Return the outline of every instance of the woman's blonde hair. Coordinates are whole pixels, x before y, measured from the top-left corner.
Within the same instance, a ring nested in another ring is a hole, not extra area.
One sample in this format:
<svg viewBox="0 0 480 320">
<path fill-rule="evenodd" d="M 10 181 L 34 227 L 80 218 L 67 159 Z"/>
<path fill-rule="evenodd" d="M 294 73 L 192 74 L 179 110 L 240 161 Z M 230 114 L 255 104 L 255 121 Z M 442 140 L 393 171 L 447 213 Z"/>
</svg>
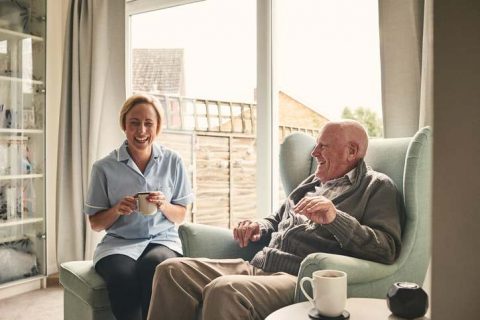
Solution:
<svg viewBox="0 0 480 320">
<path fill-rule="evenodd" d="M 146 103 L 152 105 L 157 115 L 157 121 L 158 121 L 156 133 L 159 134 L 161 130 L 163 117 L 164 117 L 164 112 L 162 107 L 158 99 L 151 95 L 144 93 L 138 93 L 129 97 L 124 103 L 121 109 L 120 114 L 120 125 L 123 131 L 127 130 L 126 129 L 126 114 L 136 105 L 142 103 Z"/>
</svg>

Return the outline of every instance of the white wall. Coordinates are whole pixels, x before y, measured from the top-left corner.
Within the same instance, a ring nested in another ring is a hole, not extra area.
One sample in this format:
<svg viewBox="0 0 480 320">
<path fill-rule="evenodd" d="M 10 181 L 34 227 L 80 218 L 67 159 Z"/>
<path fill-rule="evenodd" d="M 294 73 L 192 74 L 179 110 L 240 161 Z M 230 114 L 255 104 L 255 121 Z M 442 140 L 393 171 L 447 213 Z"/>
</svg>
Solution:
<svg viewBox="0 0 480 320">
<path fill-rule="evenodd" d="M 436 320 L 449 319 L 479 319 L 480 315 L 480 237 L 480 72 L 480 2 L 476 0 L 434 0 L 434 140 L 433 235 L 432 280 L 432 319 Z"/>
<path fill-rule="evenodd" d="M 62 77 L 63 53 L 66 17 L 68 8 L 68 0 L 49 0 L 47 3 L 47 43 L 46 98 L 46 193 L 47 229 L 47 274 L 57 273 L 58 269 L 56 259 L 56 177 L 58 138 L 58 133 L 60 109 L 60 100 Z"/>
</svg>

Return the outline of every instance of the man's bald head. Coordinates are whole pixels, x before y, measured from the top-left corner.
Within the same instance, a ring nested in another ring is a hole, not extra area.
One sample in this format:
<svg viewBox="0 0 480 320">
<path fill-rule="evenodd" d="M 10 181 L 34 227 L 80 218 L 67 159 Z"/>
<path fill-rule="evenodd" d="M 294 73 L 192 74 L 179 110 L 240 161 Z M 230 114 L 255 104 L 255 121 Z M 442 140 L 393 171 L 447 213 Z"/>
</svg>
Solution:
<svg viewBox="0 0 480 320">
<path fill-rule="evenodd" d="M 329 122 L 323 126 L 318 137 L 316 146 L 311 155 L 316 158 L 318 165 L 316 173 L 317 177 L 323 182 L 342 176 L 354 168 L 365 155 L 368 147 L 368 136 L 364 128 L 359 122 L 352 120 L 341 120 L 343 121 Z"/>
<path fill-rule="evenodd" d="M 345 143 L 352 144 L 358 148 L 357 160 L 364 158 L 368 147 L 368 135 L 364 127 L 358 121 L 346 119 L 346 120 L 328 122 L 323 128 L 324 130 L 328 127 L 334 128 L 337 132 L 337 134 L 342 135 Z"/>
</svg>

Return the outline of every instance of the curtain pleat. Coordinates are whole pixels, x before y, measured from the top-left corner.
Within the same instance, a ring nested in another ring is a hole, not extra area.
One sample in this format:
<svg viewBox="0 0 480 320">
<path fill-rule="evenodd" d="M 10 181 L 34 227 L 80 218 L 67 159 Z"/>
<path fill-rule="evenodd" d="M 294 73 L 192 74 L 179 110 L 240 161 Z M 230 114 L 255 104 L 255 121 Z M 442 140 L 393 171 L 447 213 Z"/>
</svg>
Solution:
<svg viewBox="0 0 480 320">
<path fill-rule="evenodd" d="M 96 245 L 103 234 L 92 232 L 82 211 L 86 194 L 91 166 L 95 161 L 117 147 L 124 138 L 118 124 L 118 113 L 125 98 L 125 1 L 70 0 L 65 43 L 59 138 L 57 188 L 57 259 L 59 263 L 66 261 L 90 259 Z"/>
<path fill-rule="evenodd" d="M 433 126 L 433 0 L 425 0 L 423 33 L 422 54 L 421 92 L 420 104 L 419 127 L 429 126 Z"/>
<path fill-rule="evenodd" d="M 384 131 L 384 137 L 395 137 L 412 136 L 422 125 L 431 124 L 431 115 L 432 111 L 430 98 L 432 89 L 431 78 L 431 62 L 426 59 L 432 56 L 431 35 L 431 30 L 428 26 L 432 18 L 431 9 L 428 4 L 431 0 L 379 0 L 380 45 L 382 78 L 382 96 Z"/>
</svg>

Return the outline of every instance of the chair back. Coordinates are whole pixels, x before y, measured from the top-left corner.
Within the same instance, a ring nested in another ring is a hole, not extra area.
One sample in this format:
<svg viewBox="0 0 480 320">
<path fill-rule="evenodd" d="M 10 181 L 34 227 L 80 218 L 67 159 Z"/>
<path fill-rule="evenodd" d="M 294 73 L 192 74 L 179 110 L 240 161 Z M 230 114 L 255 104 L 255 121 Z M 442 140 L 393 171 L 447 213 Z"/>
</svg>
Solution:
<svg viewBox="0 0 480 320">
<path fill-rule="evenodd" d="M 286 137 L 280 147 L 279 157 L 280 175 L 285 194 L 289 194 L 305 179 L 315 171 L 316 167 L 316 162 L 314 158 L 312 158 L 311 153 L 315 145 L 315 139 L 310 136 L 303 133 L 296 132 L 291 134 Z"/>
<path fill-rule="evenodd" d="M 419 283 L 423 283 L 430 257 L 431 235 L 431 130 L 428 126 L 421 129 L 411 138 L 398 138 L 370 139 L 367 154 L 365 158 L 366 163 L 374 170 L 386 174 L 393 180 L 403 197 L 406 210 L 406 217 L 402 237 L 402 251 L 395 264 L 399 268 L 393 278 Z M 315 171 L 316 163 L 310 154 L 315 145 L 315 139 L 303 133 L 295 133 L 286 137 L 280 148 L 280 172 L 284 190 L 288 194 L 303 180 Z"/>
</svg>

